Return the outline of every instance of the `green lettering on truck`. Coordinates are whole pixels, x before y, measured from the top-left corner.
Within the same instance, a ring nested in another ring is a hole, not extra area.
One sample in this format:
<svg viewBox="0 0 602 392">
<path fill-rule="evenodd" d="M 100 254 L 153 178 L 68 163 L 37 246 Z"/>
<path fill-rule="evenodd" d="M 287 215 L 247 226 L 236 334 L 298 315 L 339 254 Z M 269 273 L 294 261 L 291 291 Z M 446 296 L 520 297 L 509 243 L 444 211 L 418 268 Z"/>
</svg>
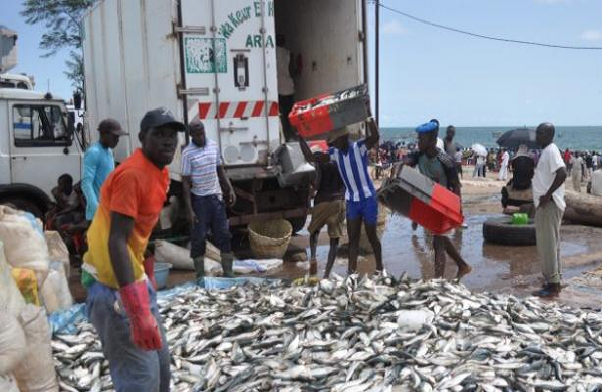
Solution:
<svg viewBox="0 0 602 392">
<path fill-rule="evenodd" d="M 234 31 L 234 28 L 227 22 L 223 24 L 222 24 L 219 29 L 219 34 L 226 38 L 229 38 Z"/>
<path fill-rule="evenodd" d="M 262 13 L 262 2 L 260 1 L 255 1 L 254 3 L 255 17 L 261 17 Z M 268 1 L 267 4 L 268 16 L 273 18 L 274 14 L 274 6 L 273 1 Z"/>
</svg>

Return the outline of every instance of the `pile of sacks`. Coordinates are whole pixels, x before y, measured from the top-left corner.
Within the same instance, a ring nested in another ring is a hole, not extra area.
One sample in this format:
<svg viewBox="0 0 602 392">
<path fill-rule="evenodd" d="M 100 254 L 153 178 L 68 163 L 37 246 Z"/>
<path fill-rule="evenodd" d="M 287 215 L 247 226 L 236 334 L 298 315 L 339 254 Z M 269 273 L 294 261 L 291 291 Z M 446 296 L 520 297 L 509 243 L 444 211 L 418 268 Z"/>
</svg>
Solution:
<svg viewBox="0 0 602 392">
<path fill-rule="evenodd" d="M 4 245 L 4 252 L 6 260 L 11 269 L 11 273 L 27 303 L 44 307 L 48 313 L 69 307 L 74 303 L 69 290 L 67 277 L 69 276 L 69 253 L 59 234 L 53 231 L 43 232 L 42 223 L 29 213 L 0 205 L 0 240 Z"/>
<path fill-rule="evenodd" d="M 47 314 L 44 308 L 25 301 L 12 275 L 11 268 L 7 262 L 5 256 L 4 245 L 0 241 L 0 304 L 0 359 L 0 391 L 7 392 L 36 392 L 40 391 L 49 392 L 58 390 L 53 361 L 50 336 L 51 334 L 47 319 Z"/>
<path fill-rule="evenodd" d="M 0 315 L 0 391 L 15 392 L 25 392 L 58 391 L 50 342 L 51 333 L 47 319 L 48 313 L 71 306 L 74 302 L 69 290 L 67 278 L 69 271 L 69 253 L 57 232 L 43 232 L 41 222 L 35 219 L 31 214 L 0 205 Z"/>
</svg>

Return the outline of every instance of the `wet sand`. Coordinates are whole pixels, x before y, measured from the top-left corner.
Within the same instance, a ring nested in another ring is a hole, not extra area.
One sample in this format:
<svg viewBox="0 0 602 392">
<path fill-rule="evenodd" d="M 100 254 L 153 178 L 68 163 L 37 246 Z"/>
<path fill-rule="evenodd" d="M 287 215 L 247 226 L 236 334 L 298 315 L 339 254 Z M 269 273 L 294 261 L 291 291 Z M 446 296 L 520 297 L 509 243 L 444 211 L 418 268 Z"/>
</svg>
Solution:
<svg viewBox="0 0 602 392">
<path fill-rule="evenodd" d="M 464 259 L 473 267 L 473 271 L 461 281 L 472 290 L 509 294 L 525 297 L 541 286 L 542 282 L 536 247 L 512 247 L 493 245 L 484 242 L 482 234 L 482 224 L 488 218 L 502 215 L 500 190 L 504 183 L 493 179 L 481 180 L 466 179 L 463 183 L 463 206 L 468 228 L 455 230 L 451 237 Z M 599 307 L 602 299 L 602 279 L 597 275 L 585 274 L 602 266 L 602 228 L 564 224 L 561 230 L 561 255 L 564 268 L 563 277 L 568 286 L 563 292 L 559 300 L 569 305 Z M 410 220 L 398 215 L 389 215 L 382 241 L 384 266 L 392 274 L 397 276 L 406 271 L 411 278 L 429 279 L 433 277 L 433 262 L 432 239 L 422 228 L 412 231 Z M 269 275 L 292 278 L 303 276 L 307 270 L 294 263 L 285 263 L 283 268 Z M 319 262 L 319 276 L 323 275 L 328 249 L 328 240 L 324 229 L 321 235 L 317 254 Z M 358 267 L 360 273 L 372 273 L 374 269 L 374 257 L 368 256 L 359 258 Z M 291 242 L 291 247 L 308 248 L 308 233 L 302 230 Z M 347 259 L 341 258 L 336 261 L 332 272 L 345 276 Z M 454 263 L 448 256 L 445 277 L 453 279 L 457 271 Z"/>
</svg>

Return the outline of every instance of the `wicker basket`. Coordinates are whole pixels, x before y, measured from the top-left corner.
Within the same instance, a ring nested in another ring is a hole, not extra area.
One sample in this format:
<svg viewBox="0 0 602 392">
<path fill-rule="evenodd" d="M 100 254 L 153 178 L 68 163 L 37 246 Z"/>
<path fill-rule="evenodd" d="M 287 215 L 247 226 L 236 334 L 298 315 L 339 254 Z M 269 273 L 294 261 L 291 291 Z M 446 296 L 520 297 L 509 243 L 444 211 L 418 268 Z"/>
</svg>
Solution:
<svg viewBox="0 0 602 392">
<path fill-rule="evenodd" d="M 284 256 L 290 242 L 292 234 L 292 226 L 287 220 L 281 219 L 268 221 L 258 220 L 253 221 L 248 225 L 250 246 L 252 251 L 256 258 L 260 259 L 281 258 Z"/>
</svg>

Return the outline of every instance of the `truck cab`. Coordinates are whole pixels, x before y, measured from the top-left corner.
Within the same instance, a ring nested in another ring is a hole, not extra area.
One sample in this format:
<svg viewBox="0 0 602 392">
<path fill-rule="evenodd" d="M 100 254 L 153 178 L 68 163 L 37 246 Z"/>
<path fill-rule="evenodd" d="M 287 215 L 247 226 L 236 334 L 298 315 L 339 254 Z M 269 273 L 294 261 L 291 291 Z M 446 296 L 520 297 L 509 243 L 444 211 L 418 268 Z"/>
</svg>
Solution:
<svg viewBox="0 0 602 392">
<path fill-rule="evenodd" d="M 21 74 L 14 74 L 7 73 L 3 74 L 0 74 L 0 88 L 13 88 L 29 90 L 33 90 L 34 86 L 33 77 Z"/>
<path fill-rule="evenodd" d="M 26 210 L 41 218 L 49 207 L 51 191 L 57 184 L 58 177 L 63 174 L 70 174 L 76 183 L 81 179 L 81 148 L 73 139 L 74 131 L 73 120 L 70 120 L 64 101 L 47 94 L 21 88 L 0 88 L 0 203 L 10 203 L 21 209 Z"/>
</svg>

